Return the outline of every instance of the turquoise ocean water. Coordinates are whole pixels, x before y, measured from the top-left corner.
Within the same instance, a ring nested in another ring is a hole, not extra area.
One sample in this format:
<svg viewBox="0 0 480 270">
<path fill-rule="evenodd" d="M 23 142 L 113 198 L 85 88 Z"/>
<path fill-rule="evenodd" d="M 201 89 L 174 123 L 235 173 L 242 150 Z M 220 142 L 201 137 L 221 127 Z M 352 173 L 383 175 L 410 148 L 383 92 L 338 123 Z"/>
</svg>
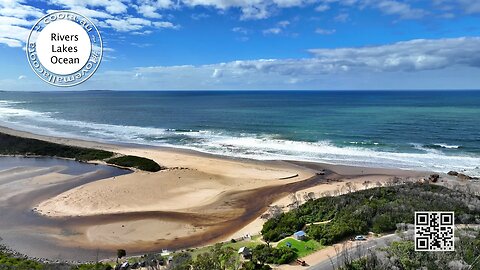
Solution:
<svg viewBox="0 0 480 270">
<path fill-rule="evenodd" d="M 401 92 L 379 91 L 236 91 L 138 92 L 88 91 L 84 92 L 0 92 L 0 125 L 45 134 L 94 139 L 104 141 L 129 142 L 153 145 L 172 146 L 231 156 L 261 159 L 286 159 L 316 161 L 338 164 L 393 168 L 422 169 L 446 172 L 450 170 L 464 171 L 473 175 L 480 175 L 480 91 L 409 91 Z"/>
</svg>

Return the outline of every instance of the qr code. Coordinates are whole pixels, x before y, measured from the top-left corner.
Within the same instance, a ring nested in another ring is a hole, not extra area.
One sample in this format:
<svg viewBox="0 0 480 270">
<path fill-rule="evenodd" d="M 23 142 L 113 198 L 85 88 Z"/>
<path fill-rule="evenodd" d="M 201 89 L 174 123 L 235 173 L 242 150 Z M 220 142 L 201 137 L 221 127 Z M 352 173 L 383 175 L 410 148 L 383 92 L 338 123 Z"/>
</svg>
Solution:
<svg viewBox="0 0 480 270">
<path fill-rule="evenodd" d="M 454 251 L 454 212 L 415 212 L 415 251 Z"/>
</svg>

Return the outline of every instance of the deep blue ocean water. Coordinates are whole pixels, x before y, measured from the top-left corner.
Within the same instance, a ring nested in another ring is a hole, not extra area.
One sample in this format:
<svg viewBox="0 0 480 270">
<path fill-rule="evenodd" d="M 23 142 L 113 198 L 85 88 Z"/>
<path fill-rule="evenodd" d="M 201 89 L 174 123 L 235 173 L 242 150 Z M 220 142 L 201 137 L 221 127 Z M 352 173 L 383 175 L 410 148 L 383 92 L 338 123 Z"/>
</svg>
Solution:
<svg viewBox="0 0 480 270">
<path fill-rule="evenodd" d="M 89 91 L 85 92 L 0 92 L 0 124 L 33 132 L 99 140 L 173 146 L 232 156 L 266 159 L 289 159 L 319 161 L 338 164 L 425 169 L 445 172 L 451 170 L 465 171 L 474 175 L 480 175 L 480 91 L 406 91 L 402 92 L 380 91 L 231 91 L 145 92 L 133 91 L 127 92 Z"/>
</svg>

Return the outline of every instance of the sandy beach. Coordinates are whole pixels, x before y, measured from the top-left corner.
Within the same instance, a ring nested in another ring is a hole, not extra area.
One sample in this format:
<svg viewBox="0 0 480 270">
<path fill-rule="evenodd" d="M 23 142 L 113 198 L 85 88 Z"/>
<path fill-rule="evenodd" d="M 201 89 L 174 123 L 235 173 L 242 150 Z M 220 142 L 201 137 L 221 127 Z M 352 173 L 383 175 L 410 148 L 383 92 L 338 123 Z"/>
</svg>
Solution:
<svg viewBox="0 0 480 270">
<path fill-rule="evenodd" d="M 237 159 L 178 149 L 132 145 L 119 145 L 38 135 L 0 127 L 0 132 L 18 136 L 38 139 L 62 144 L 107 150 L 126 155 L 134 155 L 152 159 L 168 169 L 154 173 L 141 171 L 82 184 L 28 205 L 42 218 L 58 222 L 68 234 L 59 232 L 59 228 L 46 228 L 54 245 L 92 249 L 113 250 L 120 247 L 129 250 L 130 254 L 161 250 L 165 248 L 176 249 L 200 246 L 245 235 L 258 234 L 264 221 L 259 217 L 266 212 L 269 206 L 276 205 L 286 208 L 293 193 L 300 197 L 310 192 L 317 196 L 342 192 L 349 181 L 357 189 L 373 187 L 394 177 L 409 178 L 420 178 L 429 173 L 420 172 L 340 166 L 315 163 Z M 31 186 L 46 181 L 62 183 L 67 179 L 52 167 L 51 171 L 29 182 Z"/>
</svg>

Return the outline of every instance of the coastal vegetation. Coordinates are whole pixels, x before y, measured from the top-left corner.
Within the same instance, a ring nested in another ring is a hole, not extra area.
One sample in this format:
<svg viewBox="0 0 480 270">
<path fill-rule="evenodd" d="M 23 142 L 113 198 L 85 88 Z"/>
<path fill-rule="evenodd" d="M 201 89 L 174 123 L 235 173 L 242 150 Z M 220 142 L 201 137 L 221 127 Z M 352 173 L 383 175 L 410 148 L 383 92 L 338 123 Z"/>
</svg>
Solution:
<svg viewBox="0 0 480 270">
<path fill-rule="evenodd" d="M 163 168 L 153 160 L 141 157 L 140 157 L 128 155 L 127 156 L 123 156 L 112 158 L 105 161 L 109 164 L 113 164 L 119 166 L 131 168 L 134 168 L 145 171 L 156 172 L 162 170 Z"/>
<path fill-rule="evenodd" d="M 251 255 L 249 260 L 242 260 L 235 249 L 228 245 L 218 243 L 206 251 L 193 256 L 192 253 L 187 252 L 183 252 L 175 254 L 169 264 L 168 269 L 183 270 L 191 269 L 198 270 L 215 270 L 238 269 L 246 270 L 261 269 L 271 269 L 268 264 L 285 264 L 294 261 L 297 257 L 295 250 L 284 246 L 277 248 L 264 244 L 256 245 L 251 251 Z"/>
<path fill-rule="evenodd" d="M 113 152 L 63 145 L 35 139 L 13 136 L 8 134 L 0 133 L 0 154 L 5 155 L 26 155 L 55 157 L 75 159 L 81 161 L 102 160 L 110 158 L 115 154 Z"/>
<path fill-rule="evenodd" d="M 129 168 L 134 168 L 145 171 L 156 172 L 164 168 L 152 160 L 141 157 L 126 155 L 128 156 L 119 156 L 113 152 L 95 149 L 72 146 L 65 145 L 29 138 L 25 138 L 2 133 L 0 133 L 0 155 L 11 155 L 34 156 L 55 157 L 73 159 L 80 161 L 94 161 L 92 160 L 104 161 L 109 164 Z"/>
<path fill-rule="evenodd" d="M 111 269 L 108 264 L 100 263 L 93 263 L 79 264 L 77 265 L 65 263 L 42 262 L 31 259 L 27 257 L 16 252 L 11 251 L 7 247 L 0 245 L 0 269 L 25 270 L 48 270 L 52 269 L 71 270 L 98 270 Z"/>
<path fill-rule="evenodd" d="M 344 270 L 372 270 L 395 269 L 424 269 L 428 270 L 447 269 L 463 269 L 480 270 L 480 231 L 473 229 L 456 229 L 456 235 L 458 239 L 455 244 L 455 250 L 451 252 L 415 252 L 415 245 L 413 239 L 405 239 L 393 242 L 390 246 L 365 253 L 363 258 L 352 260 L 347 253 L 343 254 L 344 260 L 344 264 L 337 268 Z"/>
<path fill-rule="evenodd" d="M 267 264 L 286 264 L 291 262 L 295 260 L 298 256 L 294 248 L 286 247 L 288 246 L 283 246 L 276 248 L 266 244 L 262 244 L 255 247 L 255 248 L 252 252 L 252 261 L 261 265 Z"/>
<path fill-rule="evenodd" d="M 408 183 L 403 185 L 384 187 L 379 187 L 347 194 L 335 197 L 325 197 L 310 201 L 289 212 L 283 213 L 267 221 L 264 225 L 262 231 L 264 240 L 270 242 L 276 242 L 290 235 L 299 230 L 305 229 L 308 236 L 318 241 L 323 245 L 329 245 L 351 237 L 358 234 L 365 234 L 369 232 L 380 233 L 394 231 L 397 223 L 413 223 L 414 211 L 455 211 L 456 222 L 465 224 L 478 222 L 480 218 L 480 197 L 460 191 L 453 190 L 438 185 L 414 183 Z"/>
</svg>

